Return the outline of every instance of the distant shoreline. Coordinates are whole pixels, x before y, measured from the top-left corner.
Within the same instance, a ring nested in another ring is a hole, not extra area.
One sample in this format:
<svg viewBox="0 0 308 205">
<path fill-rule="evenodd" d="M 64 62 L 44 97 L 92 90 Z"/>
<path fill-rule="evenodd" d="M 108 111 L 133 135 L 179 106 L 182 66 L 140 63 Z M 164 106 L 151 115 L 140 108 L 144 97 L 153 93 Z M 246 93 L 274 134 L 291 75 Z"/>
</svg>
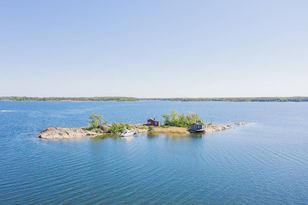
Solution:
<svg viewBox="0 0 308 205">
<path fill-rule="evenodd" d="M 4 96 L 0 97 L 0 101 L 145 101 L 150 100 L 171 101 L 194 102 L 208 101 L 209 102 L 308 102 L 308 97 L 224 97 L 202 98 L 146 98 L 124 97 L 35 97 L 15 96 Z"/>
</svg>

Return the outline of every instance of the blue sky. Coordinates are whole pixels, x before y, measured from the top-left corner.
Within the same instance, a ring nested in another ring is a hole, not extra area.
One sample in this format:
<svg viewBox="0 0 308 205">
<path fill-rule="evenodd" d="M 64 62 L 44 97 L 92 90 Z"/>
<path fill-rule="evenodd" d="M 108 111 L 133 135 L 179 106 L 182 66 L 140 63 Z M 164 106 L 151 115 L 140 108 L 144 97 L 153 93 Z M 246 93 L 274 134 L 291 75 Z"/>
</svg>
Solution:
<svg viewBox="0 0 308 205">
<path fill-rule="evenodd" d="M 214 0 L 210 1 L 185 0 L 125 1 L 115 0 L 109 1 L 48 0 L 44 1 L 2 0 L 0 4 L 0 96 L 18 95 L 25 96 L 124 96 L 147 97 L 194 97 L 269 96 L 308 96 L 308 0 Z"/>
</svg>

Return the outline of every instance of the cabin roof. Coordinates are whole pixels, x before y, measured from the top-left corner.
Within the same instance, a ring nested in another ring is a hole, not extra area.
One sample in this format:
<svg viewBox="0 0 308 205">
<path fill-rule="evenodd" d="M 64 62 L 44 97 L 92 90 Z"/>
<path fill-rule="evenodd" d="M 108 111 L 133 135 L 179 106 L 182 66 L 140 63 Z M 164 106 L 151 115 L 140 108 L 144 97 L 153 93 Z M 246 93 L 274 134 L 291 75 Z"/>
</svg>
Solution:
<svg viewBox="0 0 308 205">
<path fill-rule="evenodd" d="M 159 121 L 154 119 L 156 118 L 151 118 L 147 120 L 150 121 Z"/>
</svg>

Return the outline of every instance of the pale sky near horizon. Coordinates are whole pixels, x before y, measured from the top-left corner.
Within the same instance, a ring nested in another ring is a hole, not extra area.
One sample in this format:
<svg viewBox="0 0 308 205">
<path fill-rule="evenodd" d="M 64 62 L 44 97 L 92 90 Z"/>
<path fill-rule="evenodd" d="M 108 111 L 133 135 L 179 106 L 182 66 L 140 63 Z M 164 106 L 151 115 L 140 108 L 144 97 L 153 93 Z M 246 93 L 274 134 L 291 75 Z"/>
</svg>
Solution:
<svg viewBox="0 0 308 205">
<path fill-rule="evenodd" d="M 72 0 L 49 0 L 43 1 L 35 0 L 1 0 L 0 5 L 0 96 L 123 96 L 146 97 L 195 97 L 270 96 L 308 96 L 308 0 L 303 0 L 199 0 L 157 0 L 153 1 L 95 0 L 84 1 Z"/>
</svg>

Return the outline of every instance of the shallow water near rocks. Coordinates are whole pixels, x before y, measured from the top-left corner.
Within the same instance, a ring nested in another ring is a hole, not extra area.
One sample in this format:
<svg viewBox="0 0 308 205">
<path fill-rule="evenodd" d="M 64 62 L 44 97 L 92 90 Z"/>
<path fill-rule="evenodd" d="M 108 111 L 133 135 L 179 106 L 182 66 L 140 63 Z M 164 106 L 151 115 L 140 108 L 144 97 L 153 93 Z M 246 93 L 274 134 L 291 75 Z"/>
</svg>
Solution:
<svg viewBox="0 0 308 205">
<path fill-rule="evenodd" d="M 0 110 L 7 110 L 11 112 L 0 112 L 0 204 L 160 204 L 308 204 L 308 103 L 242 103 L 220 102 L 178 102 L 156 101 L 124 102 L 9 102 L 1 101 Z M 114 138 L 102 139 L 55 140 L 51 141 L 36 138 L 38 133 L 45 128 L 53 126 L 62 127 L 79 127 L 87 125 L 88 117 L 92 112 L 102 114 L 110 122 L 142 123 L 149 117 L 155 117 L 159 119 L 162 114 L 173 109 L 183 112 L 195 112 L 201 115 L 205 121 L 224 124 L 240 121 L 252 122 L 250 124 L 210 135 L 185 137 L 181 136 L 150 136 L 142 135 L 127 139 Z"/>
</svg>

